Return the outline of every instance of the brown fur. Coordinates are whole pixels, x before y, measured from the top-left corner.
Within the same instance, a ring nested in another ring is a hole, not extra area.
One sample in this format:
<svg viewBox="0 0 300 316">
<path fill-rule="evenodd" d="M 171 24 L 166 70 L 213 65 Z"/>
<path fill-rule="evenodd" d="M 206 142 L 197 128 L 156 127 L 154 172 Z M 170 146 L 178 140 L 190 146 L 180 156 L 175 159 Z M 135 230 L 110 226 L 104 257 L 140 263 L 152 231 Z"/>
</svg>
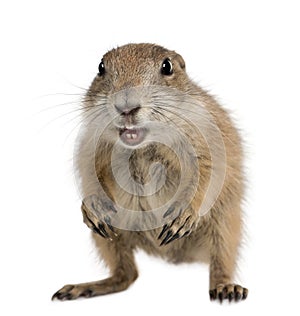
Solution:
<svg viewBox="0 0 300 316">
<path fill-rule="evenodd" d="M 209 212 L 200 217 L 198 211 L 204 198 L 211 172 L 211 159 L 208 147 L 202 137 L 191 125 L 177 123 L 196 150 L 201 177 L 198 182 L 196 193 L 188 207 L 180 213 L 169 227 L 174 233 L 184 225 L 181 235 L 187 231 L 187 236 L 175 240 L 165 245 L 160 246 L 161 239 L 157 239 L 163 227 L 145 231 L 129 231 L 111 227 L 90 210 L 99 202 L 100 208 L 108 204 L 100 194 L 97 198 L 90 189 L 82 171 L 84 199 L 92 199 L 91 203 L 83 201 L 82 208 L 85 223 L 94 230 L 93 237 L 98 250 L 111 271 L 111 278 L 95 282 L 75 285 L 67 285 L 54 294 L 53 298 L 63 299 L 74 299 L 81 296 L 87 297 L 106 294 L 124 290 L 139 276 L 134 261 L 134 250 L 140 248 L 153 255 L 159 256 L 173 263 L 199 261 L 208 263 L 210 268 L 210 298 L 221 300 L 225 298 L 239 300 L 247 297 L 247 290 L 233 283 L 238 248 L 241 240 L 241 204 L 244 191 L 242 168 L 243 157 L 240 138 L 226 111 L 220 107 L 212 97 L 192 82 L 186 74 L 184 61 L 180 55 L 156 45 L 148 44 L 130 44 L 110 51 L 104 57 L 106 73 L 103 77 L 96 77 L 87 93 L 84 103 L 84 112 L 89 113 L 89 109 L 94 107 L 100 96 L 105 98 L 124 89 L 140 86 L 148 86 L 155 85 L 174 88 L 200 101 L 210 113 L 221 132 L 226 152 L 226 174 L 221 193 Z M 178 185 L 179 163 L 173 151 L 162 145 L 137 149 L 130 159 L 130 170 L 134 180 L 146 184 L 150 164 L 156 161 L 164 164 L 167 171 L 167 189 L 159 194 L 154 203 L 162 204 L 174 191 Z M 96 173 L 107 195 L 113 202 L 138 211 L 151 210 L 151 201 L 146 197 L 132 198 L 129 193 L 120 188 L 114 179 L 110 167 L 112 144 L 105 140 L 99 143 L 96 156 Z M 164 58 L 170 58 L 175 71 L 172 76 L 162 76 L 159 70 Z M 140 120 L 147 114 L 143 108 L 131 120 Z M 191 165 L 187 178 L 193 177 L 195 172 Z M 79 168 L 86 163 L 86 159 L 80 157 Z M 184 191 L 178 202 L 185 197 Z"/>
</svg>

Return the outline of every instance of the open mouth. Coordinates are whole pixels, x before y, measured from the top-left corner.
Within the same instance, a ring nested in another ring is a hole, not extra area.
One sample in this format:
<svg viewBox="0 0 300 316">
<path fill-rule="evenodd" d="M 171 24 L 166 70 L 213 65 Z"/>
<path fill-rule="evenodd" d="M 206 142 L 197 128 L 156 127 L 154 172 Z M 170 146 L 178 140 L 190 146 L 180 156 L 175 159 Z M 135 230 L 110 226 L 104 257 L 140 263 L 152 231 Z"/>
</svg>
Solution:
<svg viewBox="0 0 300 316">
<path fill-rule="evenodd" d="M 119 131 L 119 135 L 121 140 L 127 145 L 132 146 L 140 144 L 144 139 L 146 135 L 146 130 L 142 128 L 138 128 L 134 127 L 136 128 L 121 128 Z"/>
</svg>

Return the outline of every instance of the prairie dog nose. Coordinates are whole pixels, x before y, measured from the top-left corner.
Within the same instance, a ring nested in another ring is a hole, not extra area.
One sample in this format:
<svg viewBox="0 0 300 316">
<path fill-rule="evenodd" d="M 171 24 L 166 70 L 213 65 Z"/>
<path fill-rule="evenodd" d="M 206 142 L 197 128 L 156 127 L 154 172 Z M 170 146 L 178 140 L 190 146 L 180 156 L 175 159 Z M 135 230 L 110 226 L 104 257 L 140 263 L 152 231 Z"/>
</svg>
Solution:
<svg viewBox="0 0 300 316">
<path fill-rule="evenodd" d="M 115 105 L 115 107 L 118 113 L 119 113 L 123 116 L 128 115 L 134 115 L 138 112 L 141 107 L 139 104 L 130 105 L 126 104 L 126 106 Z"/>
<path fill-rule="evenodd" d="M 142 104 L 146 101 L 142 101 L 144 100 L 144 89 L 138 88 L 132 88 L 123 90 L 120 91 L 112 94 L 111 96 L 110 103 L 113 104 L 116 111 L 123 116 L 132 116 L 136 114 L 142 106 Z"/>
</svg>

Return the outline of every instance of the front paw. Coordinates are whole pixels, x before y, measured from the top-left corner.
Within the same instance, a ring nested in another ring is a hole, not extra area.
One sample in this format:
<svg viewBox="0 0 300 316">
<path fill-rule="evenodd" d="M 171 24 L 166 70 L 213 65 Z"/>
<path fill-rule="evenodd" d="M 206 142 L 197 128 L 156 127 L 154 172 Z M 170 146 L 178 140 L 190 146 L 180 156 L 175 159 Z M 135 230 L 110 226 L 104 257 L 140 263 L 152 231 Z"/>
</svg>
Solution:
<svg viewBox="0 0 300 316">
<path fill-rule="evenodd" d="M 95 233 L 101 236 L 101 237 L 111 239 L 111 234 L 108 233 L 108 231 L 112 232 L 115 237 L 116 233 L 111 223 L 111 218 L 110 216 L 111 212 L 117 212 L 113 203 L 113 202 L 107 199 L 102 199 L 96 195 L 92 195 L 87 197 L 83 200 L 81 208 L 83 216 L 83 220 L 86 225 Z"/>
<path fill-rule="evenodd" d="M 175 240 L 189 235 L 197 226 L 199 222 L 200 218 L 199 214 L 192 209 L 193 208 L 188 208 L 183 211 L 180 209 L 180 205 L 176 204 L 170 206 L 166 213 L 165 213 L 164 217 L 166 217 L 175 212 L 175 213 L 179 214 L 171 223 L 165 224 L 158 238 L 159 240 L 162 239 L 160 246 L 166 245 Z"/>
</svg>

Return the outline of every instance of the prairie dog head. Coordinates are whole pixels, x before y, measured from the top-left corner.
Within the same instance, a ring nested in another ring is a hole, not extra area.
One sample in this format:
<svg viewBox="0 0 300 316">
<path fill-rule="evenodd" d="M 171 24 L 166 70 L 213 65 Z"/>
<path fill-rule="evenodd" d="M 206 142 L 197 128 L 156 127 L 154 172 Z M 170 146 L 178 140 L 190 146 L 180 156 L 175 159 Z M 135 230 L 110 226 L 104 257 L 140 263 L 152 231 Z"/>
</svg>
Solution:
<svg viewBox="0 0 300 316">
<path fill-rule="evenodd" d="M 84 101 L 87 109 L 87 117 L 91 118 L 90 108 L 94 108 L 94 116 L 98 116 L 99 120 L 94 118 L 93 124 L 106 124 L 101 137 L 107 141 L 115 142 L 118 138 L 125 147 L 137 147 L 150 138 L 155 140 L 161 136 L 175 138 L 174 133 L 168 133 L 166 125 L 160 124 L 163 122 L 173 126 L 178 131 L 182 129 L 185 134 L 189 134 L 189 124 L 183 120 L 180 111 L 184 111 L 189 108 L 187 98 L 192 85 L 185 71 L 185 63 L 182 57 L 175 52 L 153 44 L 129 44 L 110 51 L 104 55 L 99 65 L 99 72 L 91 85 Z"/>
</svg>

